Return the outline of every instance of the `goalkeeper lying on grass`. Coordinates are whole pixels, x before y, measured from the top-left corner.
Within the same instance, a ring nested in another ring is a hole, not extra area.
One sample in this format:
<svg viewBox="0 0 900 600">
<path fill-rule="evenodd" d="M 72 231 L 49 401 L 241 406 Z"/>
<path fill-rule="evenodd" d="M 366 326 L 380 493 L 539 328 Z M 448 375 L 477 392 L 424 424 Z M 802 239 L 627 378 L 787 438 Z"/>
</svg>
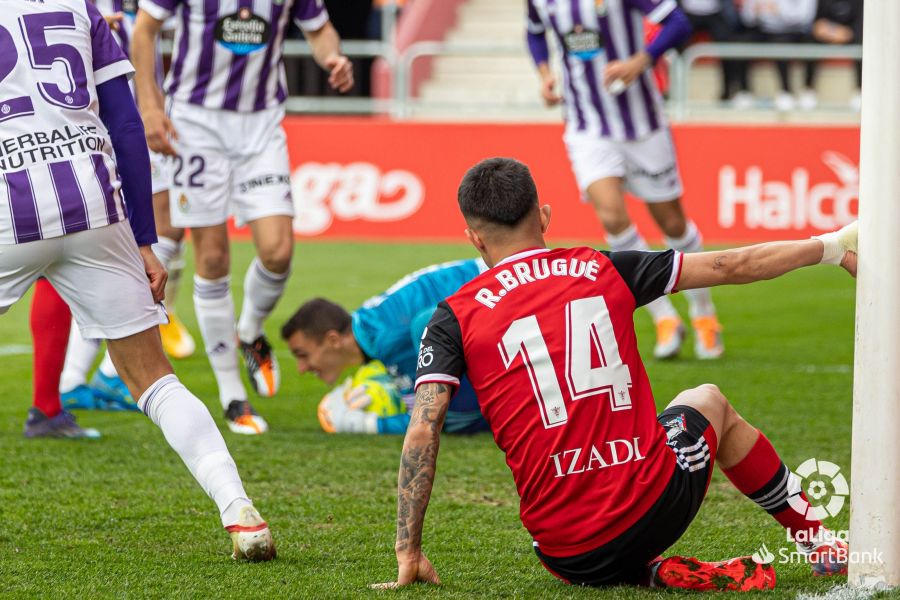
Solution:
<svg viewBox="0 0 900 600">
<path fill-rule="evenodd" d="M 449 262 L 427 267 L 404 277 L 383 293 L 371 298 L 351 314 L 342 307 L 322 297 L 304 303 L 282 328 L 282 335 L 296 359 L 299 373 L 311 372 L 329 385 L 345 379 L 322 399 L 318 411 L 320 423 L 326 431 L 334 433 L 369 433 L 404 434 L 409 420 L 407 410 L 414 398 L 412 387 L 419 357 L 420 340 L 437 304 L 486 269 L 482 259 Z M 444 429 L 447 433 L 472 433 L 489 429 L 481 414 L 472 386 L 465 379 L 451 401 Z M 429 360 L 427 349 L 422 355 L 422 360 Z"/>
</svg>

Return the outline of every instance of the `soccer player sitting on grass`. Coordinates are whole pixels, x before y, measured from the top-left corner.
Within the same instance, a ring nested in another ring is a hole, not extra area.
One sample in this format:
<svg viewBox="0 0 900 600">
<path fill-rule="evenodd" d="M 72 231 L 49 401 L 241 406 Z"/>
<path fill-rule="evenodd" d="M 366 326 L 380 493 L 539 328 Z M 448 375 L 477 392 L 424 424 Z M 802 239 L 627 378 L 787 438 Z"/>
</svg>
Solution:
<svg viewBox="0 0 900 600">
<path fill-rule="evenodd" d="M 412 397 L 419 347 L 423 332 L 437 304 L 486 268 L 482 260 L 455 261 L 429 266 L 404 277 L 384 292 L 364 302 L 362 306 L 351 314 L 339 305 L 320 297 L 304 303 L 282 328 L 282 336 L 295 356 L 299 373 L 311 372 L 327 383 L 333 384 L 353 369 L 357 369 L 345 382 L 327 394 L 319 407 L 319 419 L 324 429 L 329 432 L 404 433 L 409 420 L 406 408 Z M 449 433 L 471 433 L 488 430 L 471 385 L 464 379 L 451 401 L 444 429 Z M 402 394 L 408 402 L 399 400 Z"/>
<path fill-rule="evenodd" d="M 459 206 L 468 225 L 467 236 L 490 268 L 438 305 L 421 343 L 432 359 L 418 364 L 416 398 L 401 457 L 396 546 L 398 579 L 381 587 L 440 581 L 421 547 L 423 521 L 433 485 L 440 433 L 453 390 L 464 374 L 470 379 L 499 448 L 504 452 L 520 496 L 521 519 L 545 568 L 562 580 L 582 585 L 645 584 L 694 589 L 768 589 L 775 586 L 774 569 L 746 557 L 711 563 L 683 557 L 660 558 L 660 554 L 680 538 L 701 506 L 716 460 L 733 485 L 768 512 L 796 539 L 815 540 L 799 545 L 817 574 L 845 573 L 848 547 L 789 505 L 789 498 L 801 493 L 799 482 L 784 464 L 767 438 L 741 417 L 716 385 L 706 384 L 681 392 L 658 417 L 651 389 L 637 346 L 632 314 L 638 307 L 675 291 L 770 279 L 805 266 L 821 263 L 840 264 L 855 276 L 856 225 L 814 239 L 770 243 L 716 252 L 600 252 L 587 247 L 547 249 L 543 237 L 550 221 L 550 206 L 539 206 L 536 187 L 526 166 L 512 159 L 494 158 L 475 165 L 464 177 L 458 191 Z"/>
</svg>

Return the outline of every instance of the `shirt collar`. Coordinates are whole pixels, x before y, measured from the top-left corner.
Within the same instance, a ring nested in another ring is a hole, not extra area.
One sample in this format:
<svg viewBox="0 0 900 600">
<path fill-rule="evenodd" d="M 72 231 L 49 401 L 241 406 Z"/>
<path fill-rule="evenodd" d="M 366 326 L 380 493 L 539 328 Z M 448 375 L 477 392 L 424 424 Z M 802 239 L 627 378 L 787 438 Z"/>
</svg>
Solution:
<svg viewBox="0 0 900 600">
<path fill-rule="evenodd" d="M 532 249 L 527 249 L 510 256 L 498 262 L 495 267 L 512 262 L 532 256 L 538 254 L 548 252 L 549 248 L 530 248 Z"/>
</svg>

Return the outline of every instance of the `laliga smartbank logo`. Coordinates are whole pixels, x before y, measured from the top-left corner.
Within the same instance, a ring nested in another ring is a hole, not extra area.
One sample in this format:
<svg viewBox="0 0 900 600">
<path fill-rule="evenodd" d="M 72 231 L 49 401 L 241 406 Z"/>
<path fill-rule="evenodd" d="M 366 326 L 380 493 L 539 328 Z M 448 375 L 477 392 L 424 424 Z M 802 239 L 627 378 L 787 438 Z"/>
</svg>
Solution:
<svg viewBox="0 0 900 600">
<path fill-rule="evenodd" d="M 817 574 L 833 574 L 849 563 L 862 564 L 884 564 L 882 551 L 851 552 L 848 546 L 849 534 L 848 530 L 833 530 L 822 528 L 818 531 L 797 531 L 793 537 L 785 530 L 785 546 L 771 549 L 764 543 L 750 557 L 759 564 L 778 564 L 796 563 L 811 564 Z M 849 485 L 839 466 L 832 462 L 810 458 L 802 463 L 790 476 L 788 503 L 791 509 L 803 515 L 809 520 L 820 521 L 828 517 L 835 517 L 844 509 L 849 493 Z"/>
<path fill-rule="evenodd" d="M 811 227 L 824 231 L 830 231 L 846 225 L 856 219 L 859 193 L 859 169 L 857 163 L 840 153 L 826 150 L 821 156 L 821 160 L 833 175 L 833 181 L 813 181 L 808 169 L 800 167 L 793 170 L 788 182 L 767 177 L 762 168 L 758 166 L 749 167 L 740 174 L 734 166 L 726 165 L 719 170 L 719 187 L 718 220 L 721 226 L 727 228 L 740 225 L 750 229 L 780 230 L 801 229 Z"/>
</svg>

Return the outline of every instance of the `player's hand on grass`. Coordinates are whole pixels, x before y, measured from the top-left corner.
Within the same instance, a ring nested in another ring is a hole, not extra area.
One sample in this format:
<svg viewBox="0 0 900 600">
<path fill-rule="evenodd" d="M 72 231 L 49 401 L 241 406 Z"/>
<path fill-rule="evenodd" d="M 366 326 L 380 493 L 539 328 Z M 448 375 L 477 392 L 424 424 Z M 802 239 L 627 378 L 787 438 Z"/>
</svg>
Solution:
<svg viewBox="0 0 900 600">
<path fill-rule="evenodd" d="M 373 589 L 394 589 L 419 582 L 439 585 L 441 582 L 433 566 L 421 550 L 416 552 L 410 552 L 402 554 L 398 554 L 398 577 L 396 581 L 369 585 Z"/>
<path fill-rule="evenodd" d="M 557 81 L 555 76 L 551 74 L 542 77 L 540 92 L 542 99 L 546 107 L 552 107 L 557 105 L 562 101 L 562 97 L 556 90 Z"/>
<path fill-rule="evenodd" d="M 171 121 L 162 109 L 149 109 L 141 112 L 145 131 L 145 135 L 149 149 L 167 156 L 177 156 L 177 152 L 171 142 L 178 140 L 178 135 Z"/>
<path fill-rule="evenodd" d="M 153 252 L 151 246 L 140 246 L 140 253 L 144 263 L 145 272 L 148 278 L 154 302 L 158 303 L 163 301 L 165 296 L 165 286 L 168 278 L 168 274 L 165 268 Z"/>
<path fill-rule="evenodd" d="M 645 52 L 641 51 L 624 60 L 615 60 L 608 63 L 604 70 L 604 86 L 609 89 L 614 81 L 619 80 L 626 86 L 630 84 L 648 68 L 652 65 L 652 58 Z"/>
<path fill-rule="evenodd" d="M 119 23 L 123 20 L 123 15 L 120 11 L 111 15 L 108 15 L 103 17 L 112 31 L 119 31 L 120 27 Z"/>
<path fill-rule="evenodd" d="M 326 68 L 329 72 L 328 82 L 332 88 L 342 93 L 349 91 L 353 86 L 354 82 L 352 64 L 346 56 L 340 55 L 336 55 L 326 59 L 325 64 Z"/>
</svg>

